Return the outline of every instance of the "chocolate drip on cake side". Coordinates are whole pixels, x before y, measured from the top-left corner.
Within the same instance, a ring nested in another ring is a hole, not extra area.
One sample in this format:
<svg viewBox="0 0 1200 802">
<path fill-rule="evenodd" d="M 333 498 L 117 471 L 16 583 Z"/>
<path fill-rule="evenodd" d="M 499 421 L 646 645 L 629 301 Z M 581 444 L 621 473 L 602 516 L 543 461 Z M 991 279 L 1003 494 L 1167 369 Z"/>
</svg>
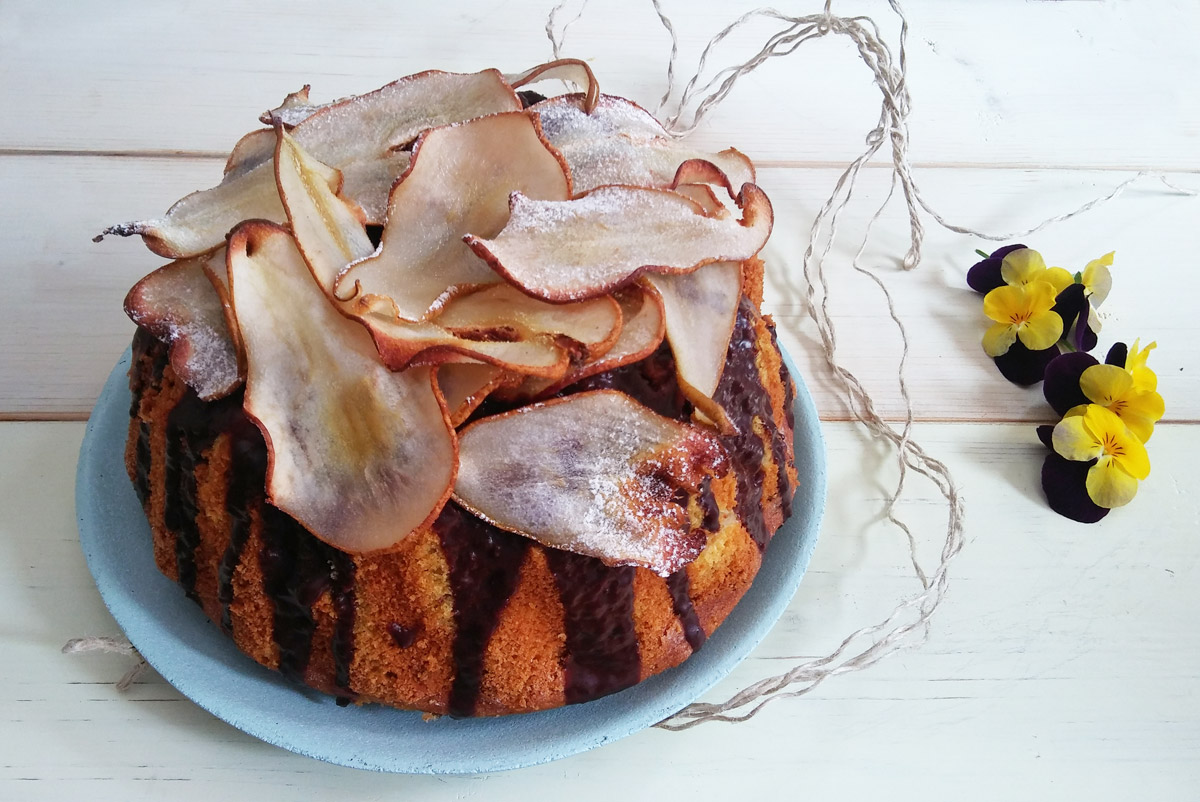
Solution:
<svg viewBox="0 0 1200 802">
<path fill-rule="evenodd" d="M 232 405 L 228 399 L 210 404 L 202 400 L 188 387 L 167 417 L 165 467 L 166 471 L 164 524 L 175 536 L 175 555 L 179 581 L 189 599 L 200 603 L 195 587 L 197 574 L 196 553 L 201 537 L 197 516 L 199 511 L 196 469 L 205 462 L 204 453 L 212 444 L 228 417 L 224 412 Z"/>
<path fill-rule="evenodd" d="M 685 567 L 667 577 L 666 583 L 672 599 L 674 612 L 683 629 L 686 640 L 693 651 L 698 650 L 706 639 L 706 634 L 698 618 L 690 593 L 690 581 Z M 705 477 L 700 485 L 695 499 L 702 512 L 700 528 L 711 533 L 720 531 L 720 510 L 711 487 L 711 477 Z"/>
<path fill-rule="evenodd" d="M 234 576 L 250 536 L 255 511 L 260 511 L 263 503 L 267 457 L 264 441 L 258 429 L 243 413 L 233 424 L 230 430 L 229 467 L 225 506 L 231 525 L 229 542 L 222 556 L 218 569 L 218 601 L 221 607 L 221 626 L 228 634 L 233 632 L 232 609 L 234 598 Z"/>
<path fill-rule="evenodd" d="M 452 648 L 455 670 L 448 701 L 448 713 L 455 717 L 468 717 L 474 715 L 483 679 L 485 651 L 499 621 L 500 615 L 516 587 L 520 572 L 530 544 L 527 539 L 501 530 L 464 511 L 452 502 L 445 506 L 432 527 L 439 537 L 448 567 L 456 627 Z"/>
<path fill-rule="evenodd" d="M 762 437 L 754 431 L 753 422 L 757 418 L 771 444 L 772 453 L 781 474 L 780 497 L 790 498 L 790 490 L 786 472 L 786 446 L 781 432 L 773 417 L 770 397 L 763 385 L 756 362 L 757 338 L 752 314 L 743 298 L 731 340 L 726 365 L 713 398 L 726 412 L 738 432 L 720 438 L 730 457 L 737 481 L 738 510 L 743 523 L 760 550 L 765 548 L 772 534 L 765 525 L 763 507 L 763 483 L 766 475 L 763 465 L 765 451 Z"/>
<path fill-rule="evenodd" d="M 262 507 L 262 546 L 259 557 L 264 579 L 263 590 L 273 604 L 273 637 L 279 651 L 278 670 L 291 679 L 302 683 L 310 660 L 316 625 L 312 607 L 326 591 L 330 592 L 335 619 L 332 649 L 335 667 L 335 685 L 340 689 L 349 691 L 349 669 L 353 656 L 353 637 L 355 566 L 350 556 L 318 540 L 293 518 L 272 505 L 264 503 Z"/>
<path fill-rule="evenodd" d="M 631 567 L 608 567 L 597 559 L 554 549 L 545 549 L 547 562 L 556 583 L 564 610 L 565 648 L 565 699 L 568 704 L 584 702 L 630 687 L 641 679 L 641 658 L 633 616 L 634 606 L 633 580 L 635 569 Z"/>
</svg>

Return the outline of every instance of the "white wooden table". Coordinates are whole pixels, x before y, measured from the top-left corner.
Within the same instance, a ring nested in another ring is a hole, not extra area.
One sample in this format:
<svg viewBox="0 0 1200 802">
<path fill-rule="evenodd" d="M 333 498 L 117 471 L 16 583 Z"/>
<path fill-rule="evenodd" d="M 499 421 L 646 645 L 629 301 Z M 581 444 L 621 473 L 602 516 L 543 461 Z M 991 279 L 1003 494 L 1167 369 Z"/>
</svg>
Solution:
<svg viewBox="0 0 1200 802">
<path fill-rule="evenodd" d="M 119 635 L 83 564 L 73 510 L 74 468 L 88 410 L 133 328 L 120 311 L 122 294 L 157 262 L 136 241 L 89 241 L 107 223 L 157 213 L 186 192 L 216 183 L 226 151 L 262 110 L 306 82 L 320 99 L 361 92 L 422 68 L 520 70 L 549 56 L 542 29 L 550 3 L 524 0 L 404 7 L 373 3 L 58 4 L 13 0 L 0 5 L 0 215 L 5 236 L 0 313 L 0 633 L 0 799 L 366 799 L 689 798 L 1092 799 L 1194 799 L 1200 782 L 1200 559 L 1196 455 L 1200 453 L 1200 272 L 1195 269 L 1200 202 L 1146 180 L 1096 211 L 1026 239 L 1053 262 L 1077 268 L 1110 249 L 1118 253 L 1101 341 L 1158 339 L 1153 359 L 1168 412 L 1149 446 L 1154 471 L 1133 504 L 1091 528 L 1059 518 L 1044 505 L 1038 478 L 1043 451 L 1032 425 L 1051 419 L 1039 393 L 1007 386 L 980 352 L 981 303 L 963 284 L 978 240 L 929 226 L 924 263 L 914 272 L 897 269 L 908 231 L 898 204 L 884 219 L 866 256 L 890 285 L 913 341 L 908 375 L 921 443 L 951 467 L 967 500 L 967 540 L 927 643 L 862 673 L 833 678 L 804 700 L 779 702 L 742 726 L 711 724 L 680 734 L 651 730 L 557 763 L 497 775 L 456 778 L 385 776 L 325 765 L 263 744 L 209 716 L 152 674 L 123 695 L 112 686 L 128 665 L 114 656 L 65 657 L 58 648 L 74 635 Z M 994 231 L 1021 229 L 1107 192 L 1138 169 L 1161 171 L 1179 186 L 1200 189 L 1200 59 L 1194 46 L 1200 7 L 1191 2 L 1010 2 L 912 3 L 910 50 L 914 171 L 930 202 L 958 224 Z M 878 97 L 847 41 L 819 41 L 747 78 L 696 135 L 707 146 L 735 145 L 755 158 L 777 213 L 768 303 L 827 424 L 830 499 L 815 559 L 789 611 L 757 652 L 709 695 L 714 700 L 801 657 L 825 654 L 853 629 L 878 621 L 917 587 L 900 533 L 882 522 L 882 500 L 895 478 L 889 456 L 851 422 L 823 367 L 805 309 L 780 290 L 779 275 L 797 276 L 810 221 L 875 120 Z M 842 355 L 893 420 L 903 413 L 894 373 L 900 347 L 877 290 L 848 267 L 854 244 L 890 178 L 883 162 L 866 172 L 830 265 Z M 662 90 L 667 40 L 646 3 L 623 0 L 593 6 L 568 34 L 567 53 L 590 59 L 605 89 L 652 105 Z M 706 39 L 751 4 L 663 0 L 679 31 L 685 75 Z M 913 481 L 901 509 L 931 561 L 940 548 L 945 510 L 932 486 Z M 897 35 L 885 2 L 838 0 L 835 13 L 869 13 Z M 764 29 L 751 29 L 729 51 L 745 57 Z M 819 10 L 811 0 L 789 7 L 795 13 Z"/>
</svg>

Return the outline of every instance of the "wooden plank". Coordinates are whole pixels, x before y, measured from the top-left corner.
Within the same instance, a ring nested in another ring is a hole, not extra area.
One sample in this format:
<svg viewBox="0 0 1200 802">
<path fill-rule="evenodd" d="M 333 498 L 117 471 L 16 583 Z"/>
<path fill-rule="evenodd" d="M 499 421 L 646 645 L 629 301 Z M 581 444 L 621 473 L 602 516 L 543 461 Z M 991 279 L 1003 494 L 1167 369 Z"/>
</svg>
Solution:
<svg viewBox="0 0 1200 802">
<path fill-rule="evenodd" d="M 133 328 L 120 310 L 122 297 L 135 280 L 161 263 L 136 240 L 90 241 L 108 223 L 158 214 L 180 195 L 219 180 L 220 166 L 211 160 L 90 157 L 0 156 L 0 210 L 9 232 L 5 274 L 14 280 L 0 302 L 0 414 L 10 417 L 85 417 L 111 365 L 127 344 Z M 1194 348 L 1200 323 L 1179 298 L 1200 297 L 1200 276 L 1189 266 L 1190 238 L 1200 199 L 1174 195 L 1149 182 L 1131 189 L 1121 200 L 1029 239 L 1052 261 L 1076 269 L 1107 250 L 1117 250 L 1113 292 L 1105 307 L 1104 348 L 1116 339 L 1159 340 L 1152 364 L 1159 372 L 1170 421 L 1200 420 L 1200 361 Z M 1011 387 L 998 376 L 977 345 L 985 327 L 979 299 L 962 284 L 976 247 L 991 245 L 929 226 L 924 265 L 909 274 L 896 268 L 895 259 L 907 249 L 907 222 L 899 202 L 876 227 L 877 237 L 865 263 L 881 267 L 912 338 L 909 373 L 918 418 L 1044 420 L 1049 413 L 1038 392 Z M 837 179 L 835 170 L 763 169 L 761 179 L 776 208 L 776 228 L 767 252 L 771 271 L 766 305 L 779 321 L 782 341 L 796 359 L 824 417 L 845 417 L 847 412 L 830 383 L 801 299 L 800 260 L 814 213 Z M 840 223 L 841 236 L 830 263 L 831 299 L 843 362 L 869 386 L 883 415 L 903 416 L 895 375 L 900 352 L 898 336 L 875 285 L 848 268 L 867 220 L 886 193 L 885 171 L 866 170 L 854 205 Z M 1107 191 L 1119 177 L 1104 172 L 932 169 L 917 172 L 930 202 L 951 212 L 955 221 L 992 229 L 1022 228 Z"/>
<path fill-rule="evenodd" d="M 550 50 L 542 30 L 550 2 L 521 0 L 472 9 L 453 3 L 407 4 L 403 10 L 375 2 L 329 4 L 273 0 L 248 5 L 229 1 L 182 6 L 138 3 L 58 4 L 13 0 L 0 6 L 0 74 L 19 77 L 0 84 L 0 150 L 226 152 L 242 133 L 257 126 L 256 115 L 308 81 L 322 99 L 367 91 L 404 74 L 426 69 L 473 70 L 493 66 L 512 72 L 547 59 Z M 1191 38 L 1200 26 L 1200 4 L 1175 2 L 1015 3 L 999 0 L 978 0 L 967 15 L 942 4 L 910 4 L 910 86 L 914 96 L 911 136 L 914 160 L 921 163 L 1016 164 L 1200 170 L 1200 97 L 1192 89 L 1200 58 Z M 699 134 L 701 142 L 722 148 L 734 143 L 757 160 L 796 163 L 843 161 L 856 155 L 877 117 L 879 95 L 848 39 L 807 43 L 796 55 L 772 62 L 742 82 Z M 618 4 L 593 5 L 567 35 L 567 54 L 592 60 L 604 88 L 653 106 L 663 91 L 668 41 L 646 1 L 625 0 Z M 757 0 L 726 3 L 664 3 L 681 37 L 680 74 L 689 77 L 704 42 L 739 14 L 758 6 Z M 715 55 L 713 63 L 726 64 L 751 56 L 773 29 L 757 22 Z M 893 46 L 898 42 L 896 21 L 883 0 L 835 3 L 835 13 L 869 13 L 881 23 Z"/>
<path fill-rule="evenodd" d="M 1036 800 L 1188 799 L 1200 778 L 1200 700 L 1194 692 L 1200 638 L 1193 616 L 1200 602 L 1200 567 L 1193 541 L 1200 501 L 1186 480 L 1200 444 L 1199 428 L 1164 425 L 1151 444 L 1154 473 L 1131 505 L 1092 527 L 1066 522 L 1044 507 L 1036 481 L 1042 449 L 1020 425 L 919 424 L 914 435 L 933 455 L 946 460 L 967 495 L 968 544 L 951 569 L 950 592 L 924 647 L 894 655 L 866 672 L 834 677 L 805 699 L 775 702 L 750 724 L 709 724 L 679 735 L 649 730 L 577 757 L 530 769 L 476 778 L 392 777 L 329 766 L 267 746 L 212 718 L 152 674 L 123 696 L 111 686 L 128 664 L 113 656 L 62 656 L 58 647 L 72 636 L 120 634 L 92 585 L 78 546 L 70 498 L 82 424 L 0 424 L 0 453 L 23 455 L 0 463 L 0 600 L 6 612 L 6 658 L 0 665 L 0 797 L 16 799 L 238 799 L 251 787 L 291 798 L 392 798 L 398 788 L 419 799 L 447 800 L 480 795 L 497 800 L 528 799 L 530 790 L 582 799 L 773 796 L 784 786 L 834 798 Z M 879 456 L 853 424 L 825 424 L 830 474 L 829 504 L 813 563 L 791 607 L 754 655 L 706 697 L 712 700 L 785 668 L 794 657 L 824 654 L 856 627 L 875 623 L 915 589 L 901 533 L 880 522 L 883 491 L 895 478 L 888 462 L 876 473 Z M 912 525 L 926 561 L 935 559 L 944 526 L 944 508 L 929 485 L 913 480 L 900 514 Z"/>
</svg>

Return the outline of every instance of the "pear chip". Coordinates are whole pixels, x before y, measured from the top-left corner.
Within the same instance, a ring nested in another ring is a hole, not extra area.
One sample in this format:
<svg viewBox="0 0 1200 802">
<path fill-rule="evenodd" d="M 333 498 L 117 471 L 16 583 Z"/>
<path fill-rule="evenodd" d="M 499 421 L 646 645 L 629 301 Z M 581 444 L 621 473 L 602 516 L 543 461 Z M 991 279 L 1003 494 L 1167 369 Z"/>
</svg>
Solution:
<svg viewBox="0 0 1200 802">
<path fill-rule="evenodd" d="M 706 543 L 704 531 L 692 529 L 686 508 L 675 500 L 676 493 L 695 494 L 704 476 L 726 472 L 729 460 L 714 435 L 695 426 L 661 417 L 620 391 L 600 390 L 574 395 L 476 421 L 460 432 L 460 469 L 454 497 L 475 514 L 501 528 L 523 534 L 546 546 L 599 558 L 608 565 L 638 565 L 667 577 L 694 559 Z"/>
<path fill-rule="evenodd" d="M 230 239 L 229 273 L 232 298 L 245 345 L 248 368 L 244 409 L 262 430 L 268 449 L 267 493 L 269 501 L 301 522 L 317 537 L 349 553 L 368 553 L 391 548 L 416 529 L 431 523 L 449 497 L 456 473 L 456 440 L 434 381 L 433 368 L 415 368 L 396 374 L 381 364 L 367 332 L 359 324 L 339 314 L 316 283 L 287 231 L 271 223 L 252 221 L 239 226 Z"/>
</svg>

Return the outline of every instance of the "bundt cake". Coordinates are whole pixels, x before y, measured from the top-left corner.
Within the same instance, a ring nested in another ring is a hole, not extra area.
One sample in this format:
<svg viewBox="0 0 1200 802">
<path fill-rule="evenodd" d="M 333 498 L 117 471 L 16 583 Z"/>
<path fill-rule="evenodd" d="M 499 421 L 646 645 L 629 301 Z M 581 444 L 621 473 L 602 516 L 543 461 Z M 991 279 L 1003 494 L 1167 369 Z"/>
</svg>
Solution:
<svg viewBox="0 0 1200 802">
<path fill-rule="evenodd" d="M 724 620 L 753 581 L 769 540 L 788 516 L 797 479 L 792 446 L 793 387 L 761 304 L 762 262 L 756 257 L 771 228 L 771 211 L 746 158 L 734 150 L 702 154 L 669 137 L 653 117 L 628 101 L 599 93 L 594 77 L 578 62 L 560 62 L 519 75 L 419 73 L 371 93 L 324 105 L 309 104 L 307 87 L 262 117 L 270 125 L 237 143 L 220 186 L 187 196 L 158 220 L 114 226 L 109 233 L 140 234 L 154 252 L 174 259 L 131 289 L 125 308 L 135 323 L 126 467 L 150 523 L 156 564 L 249 658 L 346 703 L 372 702 L 452 716 L 487 716 L 554 708 L 619 691 L 686 660 Z M 549 76 L 576 80 L 584 92 L 545 99 L 520 87 Z"/>
</svg>

